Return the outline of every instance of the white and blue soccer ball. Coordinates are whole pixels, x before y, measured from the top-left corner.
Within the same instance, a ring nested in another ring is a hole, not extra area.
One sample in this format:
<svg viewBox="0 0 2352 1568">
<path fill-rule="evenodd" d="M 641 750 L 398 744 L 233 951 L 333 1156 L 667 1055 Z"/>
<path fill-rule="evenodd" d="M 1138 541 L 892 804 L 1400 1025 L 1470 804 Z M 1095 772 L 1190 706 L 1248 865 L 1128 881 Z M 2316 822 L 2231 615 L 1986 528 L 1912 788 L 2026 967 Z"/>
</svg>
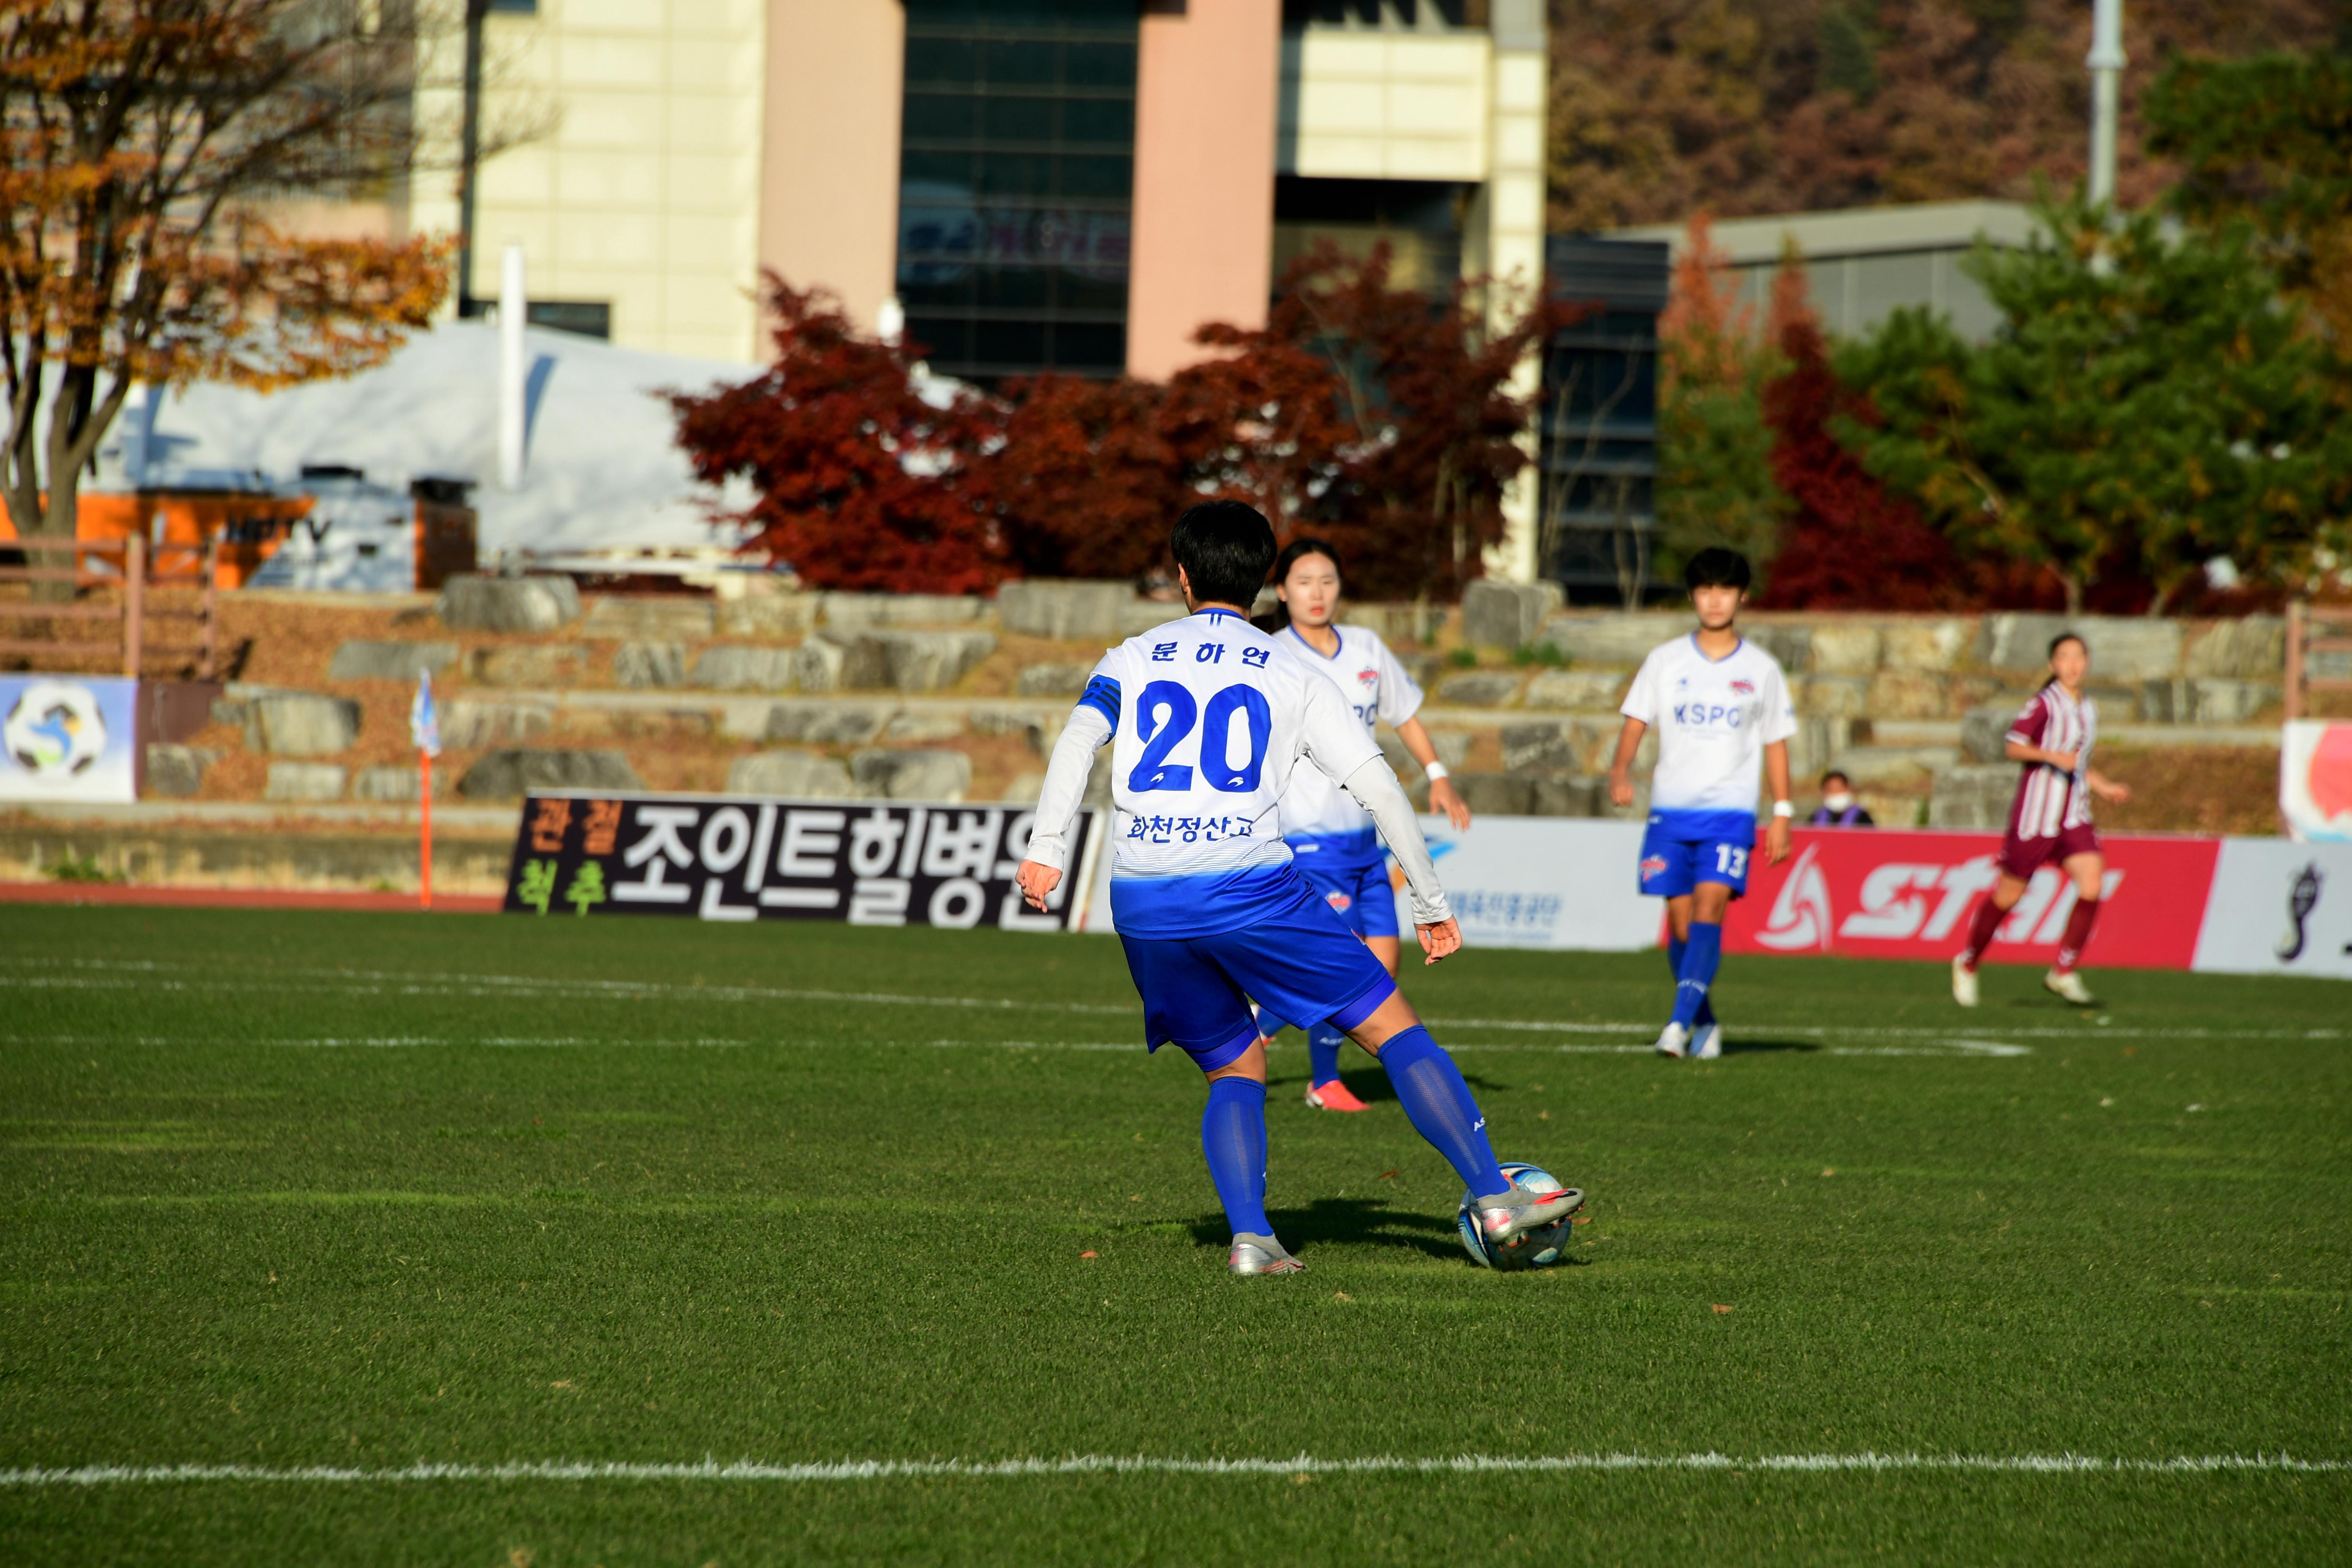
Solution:
<svg viewBox="0 0 2352 1568">
<path fill-rule="evenodd" d="M 1473 1260 L 1484 1267 L 1504 1271 L 1523 1270 L 1549 1266 L 1559 1261 L 1570 1247 L 1572 1215 L 1499 1244 L 1488 1244 L 1472 1209 L 1477 1195 L 1465 1189 L 1457 1214 L 1457 1229 Z M 1505 1162 L 1498 1168 L 1517 1188 L 1535 1194 L 1561 1191 L 1565 1184 L 1540 1168 L 1528 1163 Z"/>
</svg>

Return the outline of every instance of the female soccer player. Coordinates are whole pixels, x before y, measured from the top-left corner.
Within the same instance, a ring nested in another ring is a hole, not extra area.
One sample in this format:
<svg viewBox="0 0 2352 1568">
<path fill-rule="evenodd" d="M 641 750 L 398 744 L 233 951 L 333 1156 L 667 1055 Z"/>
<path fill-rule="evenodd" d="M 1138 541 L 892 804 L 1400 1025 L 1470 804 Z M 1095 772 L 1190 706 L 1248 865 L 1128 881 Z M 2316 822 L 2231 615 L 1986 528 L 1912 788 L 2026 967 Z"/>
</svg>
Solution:
<svg viewBox="0 0 2352 1568">
<path fill-rule="evenodd" d="M 1430 779 L 1430 807 L 1447 816 L 1457 830 L 1468 827 L 1472 815 L 1452 784 L 1425 729 L 1415 716 L 1423 696 L 1375 631 L 1334 623 L 1343 584 L 1335 547 L 1316 538 L 1298 538 L 1280 552 L 1274 572 L 1279 605 L 1265 629 L 1338 688 L 1370 735 L 1377 720 L 1389 721 Z M 1377 831 L 1368 813 L 1324 774 L 1312 768 L 1295 770 L 1280 804 L 1281 826 L 1296 863 L 1317 890 L 1393 976 L 1402 953 L 1396 904 Z M 1304 1099 L 1309 1107 L 1349 1113 L 1369 1108 L 1341 1082 L 1338 1062 L 1346 1034 L 1327 1019 L 1299 1021 L 1310 1043 L 1310 1081 Z"/>
<path fill-rule="evenodd" d="M 2054 637 L 2049 647 L 2050 679 L 2013 721 L 2005 737 L 2006 756 L 2023 764 L 1999 862 L 2000 879 L 1973 916 L 1966 946 L 1951 961 L 1954 1000 L 1965 1007 L 1977 1005 L 1979 991 L 1977 965 L 2000 921 L 2020 900 L 2036 869 L 2054 859 L 2073 881 L 2076 900 L 2066 921 L 2054 967 L 2044 975 L 2043 986 L 2072 1004 L 2091 1005 L 2095 999 L 2074 970 L 2098 914 L 2103 891 L 2104 860 L 2090 808 L 2091 795 L 2120 804 L 2129 798 L 2129 789 L 2087 765 L 2095 733 L 2095 704 L 2082 690 L 2091 660 L 2084 639 L 2070 630 Z"/>
</svg>

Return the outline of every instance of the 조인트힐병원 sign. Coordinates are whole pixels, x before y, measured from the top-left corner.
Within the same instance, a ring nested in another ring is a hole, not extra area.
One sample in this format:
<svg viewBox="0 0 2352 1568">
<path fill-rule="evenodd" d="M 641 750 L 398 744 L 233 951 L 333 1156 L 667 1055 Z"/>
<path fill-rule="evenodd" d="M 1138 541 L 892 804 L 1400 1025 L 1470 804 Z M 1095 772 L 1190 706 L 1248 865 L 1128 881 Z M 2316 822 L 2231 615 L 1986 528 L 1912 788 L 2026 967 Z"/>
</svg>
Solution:
<svg viewBox="0 0 2352 1568">
<path fill-rule="evenodd" d="M 1072 838 L 1081 851 L 1045 914 L 1027 908 L 1013 879 L 1032 831 L 1034 811 L 1016 806 L 565 792 L 530 794 L 524 804 L 504 905 L 505 911 L 546 915 L 667 914 L 721 921 L 814 920 L 860 923 L 1060 931 L 1084 903 L 1072 890 L 1091 867 L 1098 812 L 1083 811 Z"/>
</svg>

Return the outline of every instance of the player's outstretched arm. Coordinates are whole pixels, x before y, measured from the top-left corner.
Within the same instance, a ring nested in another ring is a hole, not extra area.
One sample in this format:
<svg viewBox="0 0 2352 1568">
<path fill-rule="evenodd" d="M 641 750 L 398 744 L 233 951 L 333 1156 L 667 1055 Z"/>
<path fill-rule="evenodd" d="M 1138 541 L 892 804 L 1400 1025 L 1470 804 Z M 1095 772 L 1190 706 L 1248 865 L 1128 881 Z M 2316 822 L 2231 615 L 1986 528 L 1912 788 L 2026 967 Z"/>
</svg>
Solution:
<svg viewBox="0 0 2352 1568">
<path fill-rule="evenodd" d="M 1791 846 L 1790 819 L 1782 805 L 1790 799 L 1790 773 L 1787 741 L 1774 741 L 1767 743 L 1764 749 L 1767 780 L 1774 807 L 1766 833 L 1767 864 L 1776 865 L 1789 858 Z"/>
<path fill-rule="evenodd" d="M 1417 934 L 1425 953 L 1425 963 L 1435 963 L 1462 946 L 1458 924 L 1452 916 L 1410 801 L 1384 759 L 1375 755 L 1341 782 L 1343 789 L 1369 813 L 1404 871 Z"/>
<path fill-rule="evenodd" d="M 1025 857 L 1015 875 L 1027 903 L 1043 911 L 1068 864 L 1068 837 L 1082 800 L 1095 754 L 1112 733 L 1112 721 L 1090 701 L 1078 705 L 1059 738 L 1050 760 Z"/>
</svg>

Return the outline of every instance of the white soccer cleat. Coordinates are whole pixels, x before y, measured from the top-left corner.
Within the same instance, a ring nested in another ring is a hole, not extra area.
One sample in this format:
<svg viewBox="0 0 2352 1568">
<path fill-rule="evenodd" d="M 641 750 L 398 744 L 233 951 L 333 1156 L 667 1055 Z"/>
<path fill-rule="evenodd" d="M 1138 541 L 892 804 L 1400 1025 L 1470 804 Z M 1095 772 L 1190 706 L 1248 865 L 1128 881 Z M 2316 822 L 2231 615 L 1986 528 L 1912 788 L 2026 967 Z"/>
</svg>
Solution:
<svg viewBox="0 0 2352 1568">
<path fill-rule="evenodd" d="M 1305 1264 L 1288 1254 L 1276 1238 L 1270 1236 L 1239 1234 L 1233 1238 L 1228 1259 L 1229 1272 L 1237 1277 L 1304 1272 Z"/>
<path fill-rule="evenodd" d="M 2045 988 L 2067 1002 L 2078 1005 L 2096 1005 L 2095 999 L 2075 972 L 2053 969 L 2044 975 L 2042 983 Z"/>
<path fill-rule="evenodd" d="M 1966 1007 L 1973 1007 L 1979 1005 L 1979 977 L 1975 970 L 1968 965 L 1965 954 L 1954 956 L 1951 965 L 1951 984 L 1953 998 L 1958 1005 Z"/>
<path fill-rule="evenodd" d="M 1699 1026 L 1693 1037 L 1693 1047 L 1690 1054 L 1695 1059 L 1712 1060 L 1721 1058 L 1723 1039 L 1720 1023 L 1710 1022 Z"/>
<path fill-rule="evenodd" d="M 1661 1055 L 1676 1058 L 1685 1058 L 1690 1034 L 1684 1026 L 1670 1021 L 1657 1038 L 1654 1048 Z"/>
</svg>

